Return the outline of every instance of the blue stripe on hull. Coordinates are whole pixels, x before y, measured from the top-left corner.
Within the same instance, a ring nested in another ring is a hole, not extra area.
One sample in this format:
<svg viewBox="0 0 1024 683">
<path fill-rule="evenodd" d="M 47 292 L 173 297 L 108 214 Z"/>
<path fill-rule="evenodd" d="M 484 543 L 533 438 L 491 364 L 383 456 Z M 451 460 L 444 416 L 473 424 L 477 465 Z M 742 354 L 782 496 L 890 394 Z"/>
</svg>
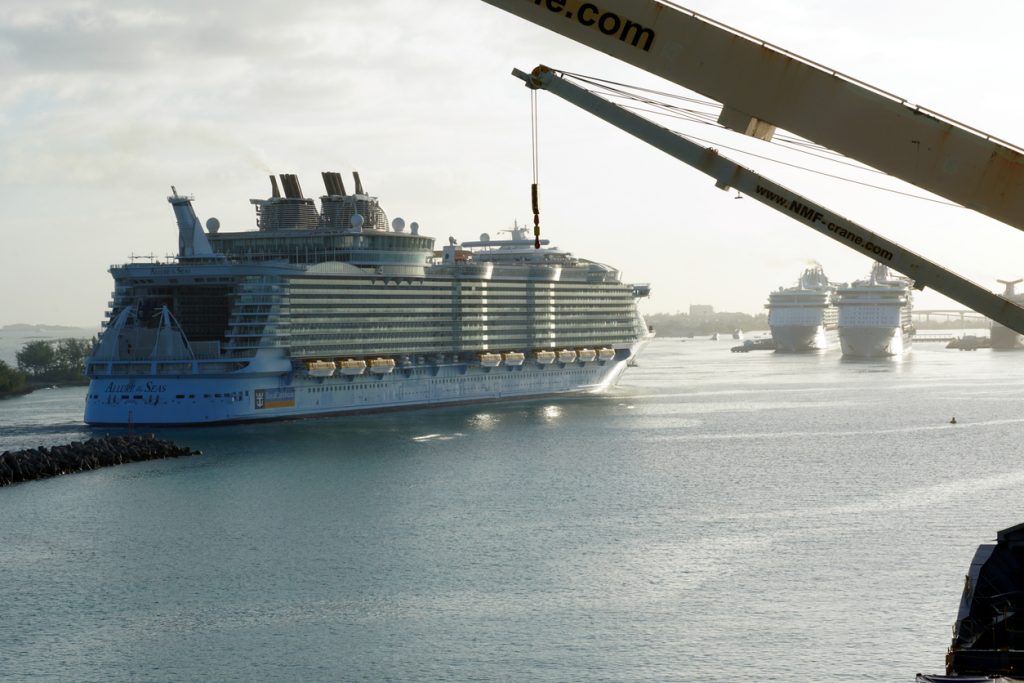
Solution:
<svg viewBox="0 0 1024 683">
<path fill-rule="evenodd" d="M 378 377 L 368 374 L 352 378 L 340 376 L 318 379 L 294 375 L 290 385 L 287 377 L 182 377 L 94 378 L 89 387 L 85 416 L 87 424 L 98 426 L 219 424 L 410 409 L 488 401 L 520 400 L 556 394 L 598 392 L 614 384 L 626 367 L 626 359 L 603 362 L 575 363 L 540 366 L 528 361 L 524 366 L 487 369 L 462 365 L 417 368 L 410 371 L 397 369 L 391 374 Z"/>
</svg>

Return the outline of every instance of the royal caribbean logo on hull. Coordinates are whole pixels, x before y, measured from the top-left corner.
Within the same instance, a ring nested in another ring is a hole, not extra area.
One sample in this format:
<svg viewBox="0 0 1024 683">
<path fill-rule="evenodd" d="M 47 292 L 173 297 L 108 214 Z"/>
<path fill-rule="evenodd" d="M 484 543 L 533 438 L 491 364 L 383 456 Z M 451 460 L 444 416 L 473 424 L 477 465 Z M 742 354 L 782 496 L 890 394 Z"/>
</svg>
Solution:
<svg viewBox="0 0 1024 683">
<path fill-rule="evenodd" d="M 274 388 L 272 389 L 260 389 L 254 391 L 254 405 L 255 409 L 267 409 L 295 407 L 294 388 Z"/>
</svg>

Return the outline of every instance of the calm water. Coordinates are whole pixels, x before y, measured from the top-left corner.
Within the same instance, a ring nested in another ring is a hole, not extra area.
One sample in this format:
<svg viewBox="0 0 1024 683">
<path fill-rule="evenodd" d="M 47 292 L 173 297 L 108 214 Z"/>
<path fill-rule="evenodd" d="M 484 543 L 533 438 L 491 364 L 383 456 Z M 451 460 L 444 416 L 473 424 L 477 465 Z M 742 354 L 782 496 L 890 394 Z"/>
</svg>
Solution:
<svg viewBox="0 0 1024 683">
<path fill-rule="evenodd" d="M 1024 354 L 960 353 L 921 343 L 904 362 L 841 362 L 836 354 L 826 357 L 728 353 L 729 342 L 657 340 L 612 394 L 598 397 L 161 433 L 205 452 L 199 458 L 138 464 L 0 489 L 0 677 L 7 680 L 304 680 L 911 681 L 917 671 L 941 673 L 964 574 L 977 544 L 1022 519 Z M 83 389 L 47 390 L 0 404 L 0 450 L 88 436 L 80 421 Z"/>
</svg>

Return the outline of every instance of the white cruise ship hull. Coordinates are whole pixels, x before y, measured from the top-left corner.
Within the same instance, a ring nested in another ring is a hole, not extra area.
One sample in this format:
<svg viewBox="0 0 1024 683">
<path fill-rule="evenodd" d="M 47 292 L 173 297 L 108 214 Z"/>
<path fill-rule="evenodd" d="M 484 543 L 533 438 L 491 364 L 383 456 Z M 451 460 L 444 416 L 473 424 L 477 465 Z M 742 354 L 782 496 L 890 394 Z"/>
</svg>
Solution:
<svg viewBox="0 0 1024 683">
<path fill-rule="evenodd" d="M 900 356 L 910 349 L 912 337 L 897 327 L 863 327 L 840 327 L 840 340 L 843 356 L 850 358 L 878 358 Z"/>
<path fill-rule="evenodd" d="M 428 407 L 490 401 L 516 400 L 562 394 L 601 392 L 616 383 L 629 362 L 646 343 L 646 338 L 629 347 L 617 349 L 614 359 L 540 365 L 532 358 L 517 366 L 485 367 L 478 363 L 459 363 L 398 368 L 388 375 L 335 376 L 323 379 L 294 373 L 279 375 L 242 371 L 226 375 L 171 377 L 147 375 L 92 379 L 88 393 L 84 422 L 93 425 L 190 425 L 262 421 Z"/>
<path fill-rule="evenodd" d="M 835 343 L 836 335 L 835 330 L 826 330 L 824 326 L 820 325 L 802 325 L 770 326 L 772 338 L 775 343 L 775 352 L 786 353 L 801 353 L 823 351 L 827 350 L 831 344 Z"/>
</svg>

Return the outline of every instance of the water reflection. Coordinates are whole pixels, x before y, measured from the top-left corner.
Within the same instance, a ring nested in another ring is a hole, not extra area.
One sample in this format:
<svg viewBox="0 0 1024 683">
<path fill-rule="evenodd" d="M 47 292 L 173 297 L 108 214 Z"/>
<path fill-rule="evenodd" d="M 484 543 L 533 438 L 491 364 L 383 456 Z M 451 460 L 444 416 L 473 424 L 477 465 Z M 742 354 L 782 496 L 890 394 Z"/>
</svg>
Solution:
<svg viewBox="0 0 1024 683">
<path fill-rule="evenodd" d="M 481 430 L 489 430 L 495 428 L 501 420 L 493 413 L 479 413 L 472 416 L 469 421 L 472 426 Z"/>
<path fill-rule="evenodd" d="M 556 423 L 563 415 L 563 411 L 562 406 L 554 405 L 543 406 L 541 413 L 544 421 L 550 424 Z"/>
</svg>

